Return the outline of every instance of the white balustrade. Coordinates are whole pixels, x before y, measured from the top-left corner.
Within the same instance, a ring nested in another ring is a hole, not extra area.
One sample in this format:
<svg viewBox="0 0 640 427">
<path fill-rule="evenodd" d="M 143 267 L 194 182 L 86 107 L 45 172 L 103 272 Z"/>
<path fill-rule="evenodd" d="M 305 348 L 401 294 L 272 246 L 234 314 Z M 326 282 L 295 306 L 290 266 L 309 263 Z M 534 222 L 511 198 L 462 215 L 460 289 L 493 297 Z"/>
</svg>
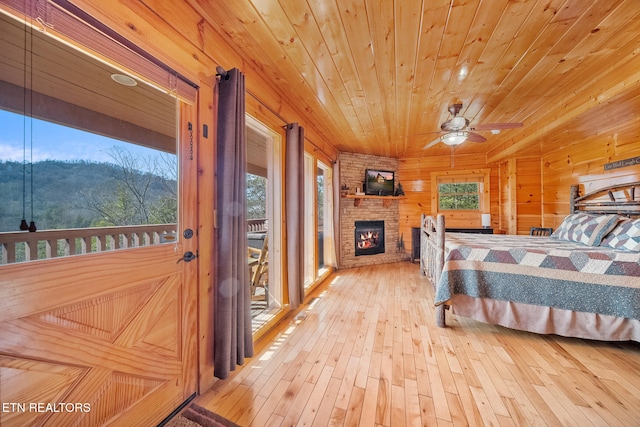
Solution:
<svg viewBox="0 0 640 427">
<path fill-rule="evenodd" d="M 176 224 L 160 224 L 158 225 L 142 225 L 115 227 L 104 227 L 52 230 L 47 230 L 32 232 L 25 231 L 0 233 L 0 264 L 4 264 L 82 254 L 158 244 L 176 241 Z"/>
</svg>

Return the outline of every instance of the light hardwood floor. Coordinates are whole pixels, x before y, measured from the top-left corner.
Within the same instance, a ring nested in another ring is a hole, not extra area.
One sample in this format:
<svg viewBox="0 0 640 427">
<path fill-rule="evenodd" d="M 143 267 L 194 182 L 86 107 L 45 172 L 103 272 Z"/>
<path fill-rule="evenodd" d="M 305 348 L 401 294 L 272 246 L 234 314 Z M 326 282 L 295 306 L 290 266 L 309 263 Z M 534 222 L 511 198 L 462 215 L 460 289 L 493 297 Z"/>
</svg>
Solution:
<svg viewBox="0 0 640 427">
<path fill-rule="evenodd" d="M 294 317 L 287 319 L 274 331 L 257 344 L 256 356 L 226 380 L 220 381 L 197 399 L 197 403 L 244 426 L 389 426 L 532 425 L 627 426 L 640 425 L 640 343 L 609 343 L 531 334 L 485 324 L 447 314 L 449 327 L 444 329 L 435 327 L 432 286 L 418 272 L 418 265 L 405 262 L 339 271 L 327 281 Z"/>
</svg>

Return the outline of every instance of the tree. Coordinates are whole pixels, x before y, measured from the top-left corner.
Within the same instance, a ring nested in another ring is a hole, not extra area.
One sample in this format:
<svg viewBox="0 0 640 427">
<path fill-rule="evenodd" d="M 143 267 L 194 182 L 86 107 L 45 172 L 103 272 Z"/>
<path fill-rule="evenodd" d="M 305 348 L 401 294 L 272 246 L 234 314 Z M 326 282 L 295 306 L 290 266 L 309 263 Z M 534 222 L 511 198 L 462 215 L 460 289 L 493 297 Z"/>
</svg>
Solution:
<svg viewBox="0 0 640 427">
<path fill-rule="evenodd" d="M 134 156 L 125 148 L 115 145 L 109 153 L 118 168 L 118 174 L 113 177 L 113 181 L 104 183 L 101 187 L 85 193 L 85 199 L 88 207 L 99 215 L 99 219 L 94 222 L 93 226 L 117 226 L 159 223 L 172 223 L 177 221 L 177 182 L 175 178 L 177 174 L 176 161 L 175 156 L 163 155 L 143 158 Z"/>
<path fill-rule="evenodd" d="M 262 219 L 267 217 L 266 208 L 266 185 L 267 181 L 266 178 L 260 176 L 247 173 L 246 177 L 247 211 L 247 219 Z"/>
<path fill-rule="evenodd" d="M 480 194 L 479 193 L 479 183 L 445 183 L 439 184 L 438 191 L 439 189 L 439 209 L 444 210 L 475 210 L 479 209 Z"/>
</svg>

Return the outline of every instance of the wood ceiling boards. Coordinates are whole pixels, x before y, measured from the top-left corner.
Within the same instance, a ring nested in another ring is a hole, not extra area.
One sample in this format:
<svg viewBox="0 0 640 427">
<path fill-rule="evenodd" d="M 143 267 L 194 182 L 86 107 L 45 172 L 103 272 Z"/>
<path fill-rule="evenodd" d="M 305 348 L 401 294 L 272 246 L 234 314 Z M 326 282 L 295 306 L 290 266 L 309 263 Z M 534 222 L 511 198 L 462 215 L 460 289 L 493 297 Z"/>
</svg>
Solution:
<svg viewBox="0 0 640 427">
<path fill-rule="evenodd" d="M 593 135 L 601 131 L 598 121 L 586 122 L 579 117 L 615 98 L 628 103 L 624 107 L 637 115 L 640 72 L 640 10 L 637 0 L 461 1 L 442 0 L 404 1 L 339 1 L 251 0 L 230 2 L 219 0 L 187 0 L 203 18 L 246 58 L 248 83 L 256 70 L 267 75 L 278 91 L 296 107 L 302 117 L 291 120 L 320 126 L 322 135 L 339 150 L 402 158 L 447 154 L 450 149 L 441 143 L 423 151 L 425 144 L 437 137 L 441 122 L 452 118 L 446 108 L 455 101 L 463 102 L 461 114 L 475 124 L 502 122 L 523 122 L 524 128 L 504 130 L 498 135 L 481 132 L 489 141 L 483 143 L 467 142 L 455 150 L 464 153 L 487 153 L 488 160 L 494 161 L 522 151 L 537 151 L 552 131 L 580 122 L 582 134 Z M 617 124 L 607 126 L 607 132 L 615 132 Z M 222 64 L 228 68 L 242 64 Z"/>
</svg>

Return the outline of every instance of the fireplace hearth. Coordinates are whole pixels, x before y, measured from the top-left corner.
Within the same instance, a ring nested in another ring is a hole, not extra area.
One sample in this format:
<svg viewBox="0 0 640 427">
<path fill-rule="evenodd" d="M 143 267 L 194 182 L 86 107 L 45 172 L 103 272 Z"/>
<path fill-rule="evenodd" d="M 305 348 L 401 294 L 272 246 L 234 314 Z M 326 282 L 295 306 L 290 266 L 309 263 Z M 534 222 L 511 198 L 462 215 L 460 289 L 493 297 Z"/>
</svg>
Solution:
<svg viewBox="0 0 640 427">
<path fill-rule="evenodd" d="M 385 252 L 384 229 L 384 221 L 355 221 L 355 256 L 380 254 Z"/>
</svg>

